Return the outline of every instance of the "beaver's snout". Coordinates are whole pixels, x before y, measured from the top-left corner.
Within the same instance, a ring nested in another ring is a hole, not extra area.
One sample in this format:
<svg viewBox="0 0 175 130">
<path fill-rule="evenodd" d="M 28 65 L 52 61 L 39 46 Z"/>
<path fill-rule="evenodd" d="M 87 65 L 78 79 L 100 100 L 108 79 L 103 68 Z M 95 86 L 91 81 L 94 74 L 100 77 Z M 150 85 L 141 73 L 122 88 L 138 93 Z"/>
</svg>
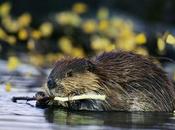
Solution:
<svg viewBox="0 0 175 130">
<path fill-rule="evenodd" d="M 48 88 L 51 89 L 55 88 L 56 86 L 56 84 L 54 80 L 52 79 L 48 79 L 47 84 Z"/>
</svg>

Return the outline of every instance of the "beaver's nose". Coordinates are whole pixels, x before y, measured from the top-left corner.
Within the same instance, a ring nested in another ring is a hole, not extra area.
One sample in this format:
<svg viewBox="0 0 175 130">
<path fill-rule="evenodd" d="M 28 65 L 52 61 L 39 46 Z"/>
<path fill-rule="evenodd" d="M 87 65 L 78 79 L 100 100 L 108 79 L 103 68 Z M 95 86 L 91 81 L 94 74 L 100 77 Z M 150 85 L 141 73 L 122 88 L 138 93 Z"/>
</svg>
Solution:
<svg viewBox="0 0 175 130">
<path fill-rule="evenodd" d="M 56 84 L 54 80 L 50 79 L 48 79 L 47 84 L 47 85 L 49 89 L 54 89 L 52 88 L 56 87 Z"/>
</svg>

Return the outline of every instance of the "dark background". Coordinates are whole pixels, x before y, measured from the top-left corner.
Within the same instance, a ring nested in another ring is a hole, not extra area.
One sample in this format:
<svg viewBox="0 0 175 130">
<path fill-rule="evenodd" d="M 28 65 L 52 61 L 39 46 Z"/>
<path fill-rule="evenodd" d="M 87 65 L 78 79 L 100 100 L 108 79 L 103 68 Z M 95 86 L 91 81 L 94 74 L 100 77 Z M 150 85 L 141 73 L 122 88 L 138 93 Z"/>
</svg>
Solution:
<svg viewBox="0 0 175 130">
<path fill-rule="evenodd" d="M 11 0 L 13 6 L 12 11 L 13 15 L 18 15 L 25 11 L 29 12 L 35 17 L 33 18 L 38 18 L 38 16 L 42 18 L 44 18 L 44 16 L 53 12 L 68 9 L 70 9 L 73 3 L 80 2 L 82 2 L 88 4 L 91 11 L 95 10 L 101 6 L 110 7 L 108 8 L 114 11 L 122 11 L 122 12 L 127 14 L 132 15 L 146 21 L 151 22 L 162 22 L 168 24 L 174 24 L 175 20 L 175 1 L 173 0 L 82 0 L 84 1 L 76 0 L 26 0 Z"/>
</svg>

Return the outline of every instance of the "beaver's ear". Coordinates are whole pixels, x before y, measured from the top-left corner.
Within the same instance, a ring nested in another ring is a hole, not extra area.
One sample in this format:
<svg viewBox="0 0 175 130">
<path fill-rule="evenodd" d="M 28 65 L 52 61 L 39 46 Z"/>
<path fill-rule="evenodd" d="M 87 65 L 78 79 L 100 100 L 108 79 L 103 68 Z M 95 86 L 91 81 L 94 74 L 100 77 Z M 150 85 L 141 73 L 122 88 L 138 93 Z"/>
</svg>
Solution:
<svg viewBox="0 0 175 130">
<path fill-rule="evenodd" d="M 96 65 L 90 61 L 91 60 L 86 59 L 86 70 L 91 71 L 89 72 L 94 72 L 94 71 L 96 67 Z"/>
</svg>

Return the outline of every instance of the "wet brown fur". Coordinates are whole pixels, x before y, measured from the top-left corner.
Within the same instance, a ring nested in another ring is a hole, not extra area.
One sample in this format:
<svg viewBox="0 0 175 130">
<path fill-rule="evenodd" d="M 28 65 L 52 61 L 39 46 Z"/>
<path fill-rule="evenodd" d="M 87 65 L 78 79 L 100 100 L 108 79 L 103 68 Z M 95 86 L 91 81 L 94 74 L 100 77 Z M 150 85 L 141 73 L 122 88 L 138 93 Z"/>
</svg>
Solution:
<svg viewBox="0 0 175 130">
<path fill-rule="evenodd" d="M 89 101 L 87 107 L 85 103 L 82 105 L 83 100 L 78 107 L 75 108 L 78 110 L 86 110 L 109 111 L 169 111 L 173 111 L 175 107 L 174 101 L 175 93 L 174 87 L 172 83 L 168 78 L 166 73 L 157 65 L 156 65 L 152 59 L 136 54 L 129 52 L 119 51 L 115 52 L 104 53 L 98 56 L 93 60 L 89 59 L 85 59 L 73 58 L 63 59 L 57 62 L 49 77 L 56 82 L 56 86 L 54 89 L 50 89 L 51 94 L 55 96 L 70 96 L 82 94 L 86 93 L 90 93 L 105 94 L 107 97 L 105 101 L 98 102 L 96 101 Z M 73 71 L 71 76 L 67 76 L 68 71 Z M 63 105 L 67 107 L 67 105 Z"/>
</svg>

